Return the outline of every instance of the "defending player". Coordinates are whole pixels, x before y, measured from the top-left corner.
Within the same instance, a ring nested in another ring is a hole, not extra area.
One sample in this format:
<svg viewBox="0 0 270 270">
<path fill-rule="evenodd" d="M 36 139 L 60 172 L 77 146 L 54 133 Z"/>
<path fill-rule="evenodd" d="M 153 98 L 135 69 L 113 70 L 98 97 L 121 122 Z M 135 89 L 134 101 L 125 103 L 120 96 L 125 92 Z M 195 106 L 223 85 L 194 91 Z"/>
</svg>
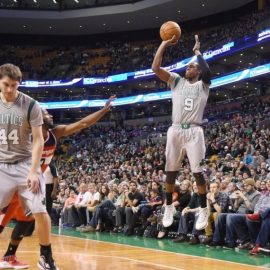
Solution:
<svg viewBox="0 0 270 270">
<path fill-rule="evenodd" d="M 172 194 L 174 187 L 176 177 L 180 169 L 183 156 L 186 152 L 190 164 L 193 175 L 195 177 L 200 197 L 200 201 L 201 207 L 195 229 L 200 230 L 206 227 L 209 214 L 206 203 L 206 184 L 202 173 L 201 162 L 205 157 L 205 144 L 203 130 L 201 126 L 203 118 L 203 114 L 207 101 L 209 93 L 209 87 L 211 83 L 210 78 L 211 77 L 209 67 L 203 58 L 200 52 L 200 43 L 197 35 L 195 35 L 195 44 L 193 51 L 197 58 L 197 62 L 192 62 L 188 64 L 184 78 L 175 73 L 171 73 L 161 67 L 162 59 L 165 49 L 169 46 L 174 45 L 179 41 L 174 38 L 162 42 L 157 51 L 152 64 L 152 69 L 158 77 L 169 85 L 172 91 L 172 125 L 168 130 L 167 134 L 166 155 L 166 203 L 163 221 L 164 227 L 170 227 L 173 221 L 174 208 L 172 204 Z"/>
<path fill-rule="evenodd" d="M 69 125 L 58 125 L 54 127 L 53 123 L 53 119 L 46 109 L 42 109 L 43 120 L 42 131 L 45 142 L 44 145 L 41 160 L 41 169 L 43 173 L 46 170 L 50 163 L 54 154 L 56 148 L 57 140 L 63 137 L 68 136 L 75 133 L 80 131 L 93 125 L 98 121 L 109 111 L 111 107 L 111 103 L 115 98 L 115 96 L 111 96 L 106 103 L 103 109 L 91 114 L 84 118 L 79 121 Z M 0 223 L 0 234 L 9 221 L 13 218 L 17 219 L 18 221 L 12 233 L 11 240 L 8 248 L 0 264 L 0 269 L 9 267 L 10 268 L 21 269 L 30 267 L 28 264 L 17 261 L 15 253 L 23 237 L 24 233 L 29 227 L 34 220 L 25 216 L 23 210 L 19 205 L 19 201 L 17 196 L 15 195 L 10 206 L 5 211 L 5 215 Z M 44 267 L 39 269 L 45 269 Z"/>
</svg>

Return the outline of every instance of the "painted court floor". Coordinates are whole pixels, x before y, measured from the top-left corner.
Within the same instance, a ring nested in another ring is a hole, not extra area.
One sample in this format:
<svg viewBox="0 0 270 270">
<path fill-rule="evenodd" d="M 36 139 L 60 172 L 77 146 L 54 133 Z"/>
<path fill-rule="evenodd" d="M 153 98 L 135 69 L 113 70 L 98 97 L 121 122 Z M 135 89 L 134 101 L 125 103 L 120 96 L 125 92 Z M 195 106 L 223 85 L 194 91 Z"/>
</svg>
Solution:
<svg viewBox="0 0 270 270">
<path fill-rule="evenodd" d="M 134 236 L 130 237 L 121 235 L 106 233 L 83 233 L 77 232 L 71 229 L 53 229 L 54 234 L 52 239 L 54 255 L 60 270 L 108 270 L 124 269 L 133 270 L 160 270 L 165 269 L 178 270 L 203 269 L 207 270 L 256 269 L 270 269 L 270 257 L 264 256 L 250 256 L 247 251 L 236 252 L 232 250 L 224 250 L 220 248 L 207 248 L 202 245 L 192 246 L 186 243 L 173 243 L 168 239 L 159 240 Z M 36 265 L 39 252 L 37 246 L 38 242 L 35 236 L 25 238 L 18 252 L 19 259 L 30 264 L 30 269 L 37 269 Z M 4 233 L 0 236 L 0 251 L 3 254 L 8 243 L 11 229 L 7 228 Z"/>
</svg>

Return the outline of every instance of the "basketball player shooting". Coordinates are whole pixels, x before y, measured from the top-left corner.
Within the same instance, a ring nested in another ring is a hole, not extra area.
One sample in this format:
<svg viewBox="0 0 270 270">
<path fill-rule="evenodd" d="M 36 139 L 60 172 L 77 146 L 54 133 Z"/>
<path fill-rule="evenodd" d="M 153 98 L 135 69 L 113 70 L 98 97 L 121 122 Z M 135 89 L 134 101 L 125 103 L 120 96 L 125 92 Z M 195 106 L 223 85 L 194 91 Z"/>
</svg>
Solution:
<svg viewBox="0 0 270 270">
<path fill-rule="evenodd" d="M 200 197 L 200 210 L 195 229 L 200 230 L 204 229 L 207 225 L 209 213 L 206 203 L 206 183 L 202 171 L 201 162 L 205 156 L 205 143 L 202 125 L 203 114 L 207 101 L 209 93 L 209 87 L 211 83 L 210 77 L 211 77 L 209 66 L 203 58 L 200 51 L 200 43 L 197 35 L 195 35 L 195 44 L 193 51 L 197 58 L 197 62 L 190 62 L 187 67 L 184 78 L 175 73 L 170 72 L 161 67 L 163 55 L 167 47 L 177 44 L 178 40 L 174 36 L 170 39 L 161 43 L 157 51 L 152 64 L 152 70 L 158 77 L 169 85 L 172 91 L 172 125 L 168 130 L 167 134 L 166 155 L 166 163 L 165 167 L 166 175 L 166 203 L 163 221 L 164 228 L 172 225 L 173 221 L 173 217 L 175 209 L 172 203 L 172 195 L 174 188 L 176 178 L 181 166 L 181 162 L 185 153 L 187 154 L 192 172 L 195 179 Z"/>
</svg>

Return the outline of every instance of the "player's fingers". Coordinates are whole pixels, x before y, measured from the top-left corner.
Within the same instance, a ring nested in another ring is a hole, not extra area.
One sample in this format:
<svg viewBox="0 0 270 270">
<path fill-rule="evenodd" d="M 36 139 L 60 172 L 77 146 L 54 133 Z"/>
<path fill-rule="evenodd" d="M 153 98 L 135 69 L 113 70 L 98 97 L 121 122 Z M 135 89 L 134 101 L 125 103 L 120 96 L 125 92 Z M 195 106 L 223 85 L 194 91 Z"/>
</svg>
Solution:
<svg viewBox="0 0 270 270">
<path fill-rule="evenodd" d="M 39 184 L 38 181 L 31 181 L 31 186 L 30 191 L 34 192 L 32 193 L 37 193 L 39 188 Z"/>
<path fill-rule="evenodd" d="M 198 35 L 195 35 L 195 41 L 198 42 L 199 42 L 199 40 Z"/>
<path fill-rule="evenodd" d="M 172 38 L 169 39 L 165 41 L 167 44 L 171 44 L 175 39 L 175 35 L 173 35 Z"/>
<path fill-rule="evenodd" d="M 31 185 L 29 189 L 31 192 L 35 193 L 34 186 L 34 184 L 32 182 Z"/>
</svg>

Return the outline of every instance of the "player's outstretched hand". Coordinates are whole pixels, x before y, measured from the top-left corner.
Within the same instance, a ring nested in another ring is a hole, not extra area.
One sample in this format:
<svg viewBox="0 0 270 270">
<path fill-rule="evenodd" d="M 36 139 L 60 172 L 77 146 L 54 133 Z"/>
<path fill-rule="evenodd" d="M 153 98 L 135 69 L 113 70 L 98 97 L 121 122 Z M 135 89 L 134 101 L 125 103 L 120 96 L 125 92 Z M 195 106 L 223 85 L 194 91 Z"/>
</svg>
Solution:
<svg viewBox="0 0 270 270">
<path fill-rule="evenodd" d="M 166 46 L 166 47 L 176 45 L 178 42 L 178 38 L 177 40 L 175 34 L 171 39 L 164 41 L 161 42 Z"/>
<path fill-rule="evenodd" d="M 195 51 L 200 51 L 200 43 L 198 35 L 195 35 L 195 44 L 193 48 L 193 52 L 195 53 Z"/>
<path fill-rule="evenodd" d="M 112 101 L 116 99 L 116 95 L 114 95 L 110 97 L 105 104 L 104 109 L 107 111 L 109 111 L 112 105 L 112 103 L 111 105 Z"/>
<path fill-rule="evenodd" d="M 27 180 L 29 182 L 27 183 L 30 191 L 34 193 L 38 193 L 40 189 L 40 184 L 39 180 L 38 175 L 37 173 L 30 173 L 29 172 Z"/>
</svg>

